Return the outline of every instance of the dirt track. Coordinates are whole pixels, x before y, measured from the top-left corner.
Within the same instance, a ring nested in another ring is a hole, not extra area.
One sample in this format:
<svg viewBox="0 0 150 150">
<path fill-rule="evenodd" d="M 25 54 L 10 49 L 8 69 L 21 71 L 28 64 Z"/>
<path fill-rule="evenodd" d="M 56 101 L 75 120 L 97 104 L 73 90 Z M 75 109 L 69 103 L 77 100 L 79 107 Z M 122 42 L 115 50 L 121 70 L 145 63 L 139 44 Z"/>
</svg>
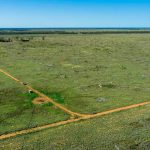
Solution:
<svg viewBox="0 0 150 150">
<path fill-rule="evenodd" d="M 145 105 L 150 104 L 150 101 L 145 102 L 128 106 L 122 107 L 115 109 L 102 112 L 95 114 L 82 114 L 74 112 L 73 112 L 70 110 L 57 103 L 50 98 L 45 95 L 42 93 L 34 89 L 30 86 L 25 83 L 24 83 L 12 76 L 6 72 L 4 70 L 0 69 L 0 72 L 4 74 L 14 80 L 18 82 L 26 87 L 30 90 L 31 90 L 35 93 L 39 95 L 39 97 L 46 99 L 47 101 L 52 103 L 53 104 L 57 107 L 64 111 L 72 116 L 72 118 L 76 118 L 75 119 L 65 120 L 67 121 L 62 121 L 55 123 L 46 125 L 33 128 L 20 131 L 0 136 L 0 140 L 5 139 L 12 137 L 14 137 L 18 135 L 26 134 L 39 131 L 42 130 L 52 127 L 54 127 L 71 123 L 83 120 L 91 119 L 97 117 L 121 111 L 126 110 L 137 107 Z"/>
<path fill-rule="evenodd" d="M 78 113 L 74 112 L 64 107 L 58 103 L 54 101 L 50 98 L 44 94 L 38 91 L 30 86 L 26 83 L 25 83 L 14 77 L 8 73 L 1 69 L 0 68 L 0 72 L 7 76 L 8 77 L 19 83 L 27 88 L 29 89 L 27 90 L 30 90 L 37 94 L 38 96 L 43 98 L 47 100 L 47 101 L 51 103 L 60 109 L 74 117 L 82 117 L 85 115 Z"/>
<path fill-rule="evenodd" d="M 149 102 L 146 102 L 132 105 L 128 106 L 115 109 L 99 113 L 92 115 L 88 115 L 85 117 L 81 117 L 76 119 L 72 119 L 64 121 L 63 121 L 56 123 L 46 125 L 34 128 L 29 129 L 16 132 L 0 136 L 0 140 L 7 139 L 7 138 L 16 137 L 18 135 L 26 134 L 35 132 L 39 131 L 53 127 L 55 127 L 68 124 L 70 123 L 77 122 L 83 120 L 91 119 L 94 118 L 109 114 L 116 112 L 122 111 L 123 110 L 127 110 L 133 108 L 134 108 L 145 105 L 150 104 L 150 100 Z"/>
</svg>

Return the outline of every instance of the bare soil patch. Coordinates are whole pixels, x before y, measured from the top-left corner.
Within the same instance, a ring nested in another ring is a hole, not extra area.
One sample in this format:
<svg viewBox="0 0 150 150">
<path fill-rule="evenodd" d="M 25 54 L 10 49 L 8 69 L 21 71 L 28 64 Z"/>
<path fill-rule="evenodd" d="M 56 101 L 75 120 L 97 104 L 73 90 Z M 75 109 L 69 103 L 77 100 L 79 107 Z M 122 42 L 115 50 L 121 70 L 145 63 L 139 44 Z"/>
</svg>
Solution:
<svg viewBox="0 0 150 150">
<path fill-rule="evenodd" d="M 39 97 L 37 98 L 36 98 L 31 102 L 34 104 L 44 104 L 49 102 L 44 98 L 40 97 Z"/>
</svg>

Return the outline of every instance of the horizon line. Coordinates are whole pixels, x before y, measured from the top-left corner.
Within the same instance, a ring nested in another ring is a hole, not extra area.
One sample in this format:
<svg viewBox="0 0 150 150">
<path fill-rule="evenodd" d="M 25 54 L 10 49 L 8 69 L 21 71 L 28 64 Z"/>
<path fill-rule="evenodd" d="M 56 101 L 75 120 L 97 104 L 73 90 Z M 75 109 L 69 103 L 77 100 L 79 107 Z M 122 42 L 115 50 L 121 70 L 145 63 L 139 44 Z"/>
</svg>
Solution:
<svg viewBox="0 0 150 150">
<path fill-rule="evenodd" d="M 122 27 L 84 27 L 80 26 L 82 27 L 0 27 L 0 29 L 121 29 L 134 28 L 132 29 L 138 28 L 136 29 L 145 28 L 150 28 L 150 27 L 145 27 L 147 26 L 144 27 L 140 26 L 142 27 L 138 26 L 140 27 L 135 27 L 131 26 L 130 28 L 130 26 Z"/>
</svg>

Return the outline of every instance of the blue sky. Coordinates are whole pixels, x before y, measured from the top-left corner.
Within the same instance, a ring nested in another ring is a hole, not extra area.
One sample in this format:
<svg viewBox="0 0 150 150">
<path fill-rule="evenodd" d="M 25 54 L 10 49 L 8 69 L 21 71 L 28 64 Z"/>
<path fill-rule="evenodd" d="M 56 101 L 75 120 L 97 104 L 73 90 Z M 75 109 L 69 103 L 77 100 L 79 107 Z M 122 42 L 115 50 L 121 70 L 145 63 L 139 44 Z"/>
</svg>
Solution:
<svg viewBox="0 0 150 150">
<path fill-rule="evenodd" d="M 150 27 L 150 0 L 0 0 L 0 27 Z"/>
</svg>

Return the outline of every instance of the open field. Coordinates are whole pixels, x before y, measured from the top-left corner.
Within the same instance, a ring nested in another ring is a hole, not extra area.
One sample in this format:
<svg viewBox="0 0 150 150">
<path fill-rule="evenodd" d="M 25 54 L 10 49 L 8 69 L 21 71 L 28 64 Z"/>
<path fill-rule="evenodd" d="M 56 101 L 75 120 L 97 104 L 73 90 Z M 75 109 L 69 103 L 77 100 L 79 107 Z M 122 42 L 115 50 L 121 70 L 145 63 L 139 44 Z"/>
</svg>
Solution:
<svg viewBox="0 0 150 150">
<path fill-rule="evenodd" d="M 69 116 L 60 110 L 59 110 L 55 108 L 49 104 L 45 104 L 41 106 L 39 105 L 34 105 L 32 104 L 32 100 L 37 97 L 39 97 L 37 95 L 33 93 L 29 94 L 26 88 L 25 88 L 14 82 L 1 74 L 0 87 L 0 103 L 1 101 L 0 110 L 0 135 L 16 131 L 33 127 L 37 127 L 37 126 L 46 124 L 56 122 L 67 119 Z"/>
<path fill-rule="evenodd" d="M 99 118 L 94 119 L 67 125 L 58 127 L 57 128 L 49 129 L 40 132 L 24 135 L 26 136 L 20 136 L 2 141 L 0 141 L 0 146 L 2 150 L 9 150 L 14 149 L 18 150 L 22 149 L 27 150 L 31 149 L 35 150 L 39 149 L 50 150 L 48 149 L 55 150 L 64 150 L 62 149 L 68 150 L 73 149 L 71 150 L 81 149 L 86 150 L 84 149 L 89 149 L 116 150 L 118 146 L 119 150 L 149 150 L 150 144 L 150 125 L 149 127 L 150 121 L 149 117 L 150 111 L 150 105 L 140 107 L 136 108 L 122 112 L 120 112 Z"/>
<path fill-rule="evenodd" d="M 99 34 L 84 35 L 80 34 L 58 35 L 35 35 L 31 37 L 30 35 L 13 35 L 3 37 L 13 39 L 8 42 L 0 42 L 0 68 L 8 72 L 18 79 L 30 85 L 35 89 L 52 99 L 65 108 L 74 112 L 85 114 L 93 114 L 121 107 L 149 101 L 150 97 L 150 34 Z M 37 149 L 35 145 L 40 146 L 36 143 L 44 139 L 43 149 L 47 149 L 51 146 L 51 149 L 76 149 L 98 149 L 99 146 L 103 149 L 117 149 L 118 146 L 123 149 L 140 149 L 144 148 L 143 143 L 149 145 L 150 133 L 148 133 L 150 116 L 149 105 L 122 112 L 94 119 L 42 131 L 6 140 L 2 140 L 3 149 L 11 149 L 10 143 L 17 145 L 20 150 L 23 142 L 28 143 L 22 148 L 29 149 L 29 147 Z M 0 132 L 1 135 L 15 131 L 52 123 L 69 119 L 69 115 L 57 107 L 50 103 L 41 105 L 36 105 L 32 104 L 32 100 L 39 96 L 34 93 L 28 93 L 28 89 L 7 77 L 2 73 L 0 73 L 0 100 L 1 104 Z M 26 39 L 19 40 L 24 36 Z M 120 137 L 122 140 L 118 141 Z"/>
</svg>

